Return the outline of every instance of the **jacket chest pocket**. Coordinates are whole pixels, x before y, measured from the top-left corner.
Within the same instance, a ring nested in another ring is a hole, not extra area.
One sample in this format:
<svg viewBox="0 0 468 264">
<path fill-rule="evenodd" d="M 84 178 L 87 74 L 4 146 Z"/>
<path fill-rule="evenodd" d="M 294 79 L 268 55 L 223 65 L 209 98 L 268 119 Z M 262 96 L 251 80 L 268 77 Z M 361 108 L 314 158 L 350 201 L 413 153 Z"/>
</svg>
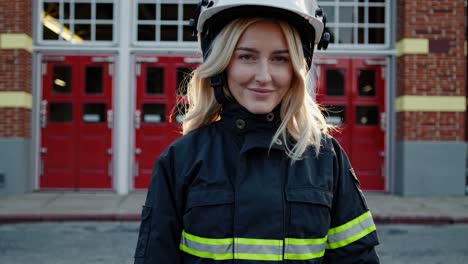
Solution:
<svg viewBox="0 0 468 264">
<path fill-rule="evenodd" d="M 189 233 L 212 238 L 219 238 L 232 237 L 233 216 L 234 204 L 234 192 L 230 190 L 218 189 L 196 189 L 190 191 L 187 197 L 186 208 L 183 218 L 184 226 L 185 231 Z"/>
<path fill-rule="evenodd" d="M 310 188 L 288 188 L 286 194 L 286 198 L 288 202 L 289 209 L 288 234 L 289 237 L 302 238 L 323 238 L 327 235 L 331 220 L 330 213 L 333 196 L 331 192 L 322 189 Z"/>
</svg>

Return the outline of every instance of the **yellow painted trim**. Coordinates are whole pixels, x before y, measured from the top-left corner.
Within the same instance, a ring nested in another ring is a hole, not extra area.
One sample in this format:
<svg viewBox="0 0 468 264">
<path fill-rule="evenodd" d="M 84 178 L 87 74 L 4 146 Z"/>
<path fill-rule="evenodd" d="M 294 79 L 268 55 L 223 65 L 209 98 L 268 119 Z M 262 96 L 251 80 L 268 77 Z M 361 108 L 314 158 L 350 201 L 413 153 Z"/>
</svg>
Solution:
<svg viewBox="0 0 468 264">
<path fill-rule="evenodd" d="M 467 108 L 466 104 L 467 102 L 465 96 L 401 96 L 396 99 L 395 106 L 397 112 L 465 112 Z"/>
<path fill-rule="evenodd" d="M 401 40 L 396 44 L 397 57 L 398 56 L 414 54 L 428 54 L 429 52 L 429 41 L 428 39 L 416 38 L 405 38 Z"/>
<path fill-rule="evenodd" d="M 0 92 L 0 108 L 22 108 L 31 109 L 32 107 L 32 96 L 30 93 L 24 92 Z"/>
<path fill-rule="evenodd" d="M 31 37 L 26 34 L 22 33 L 3 33 L 5 34 L 0 34 L 0 49 L 23 49 L 32 52 L 33 42 Z"/>
</svg>

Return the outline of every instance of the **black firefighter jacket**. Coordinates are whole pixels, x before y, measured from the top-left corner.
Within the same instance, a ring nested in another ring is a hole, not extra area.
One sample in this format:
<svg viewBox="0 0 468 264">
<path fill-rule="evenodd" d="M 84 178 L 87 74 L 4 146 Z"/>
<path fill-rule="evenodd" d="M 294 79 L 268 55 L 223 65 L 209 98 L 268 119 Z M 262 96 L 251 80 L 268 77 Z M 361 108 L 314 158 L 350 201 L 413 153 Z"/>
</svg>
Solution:
<svg viewBox="0 0 468 264">
<path fill-rule="evenodd" d="M 312 147 L 306 151 L 303 159 L 292 163 L 284 151 L 284 142 L 278 140 L 270 147 L 272 137 L 279 124 L 278 111 L 265 115 L 253 115 L 240 107 L 230 105 L 223 111 L 221 120 L 193 131 L 175 142 L 165 150 L 156 162 L 146 200 L 141 216 L 141 222 L 135 257 L 135 264 L 179 264 L 212 263 L 266 264 L 275 263 L 380 263 L 374 247 L 378 242 L 375 226 L 347 157 L 335 139 L 324 135 L 320 155 L 316 158 Z"/>
</svg>

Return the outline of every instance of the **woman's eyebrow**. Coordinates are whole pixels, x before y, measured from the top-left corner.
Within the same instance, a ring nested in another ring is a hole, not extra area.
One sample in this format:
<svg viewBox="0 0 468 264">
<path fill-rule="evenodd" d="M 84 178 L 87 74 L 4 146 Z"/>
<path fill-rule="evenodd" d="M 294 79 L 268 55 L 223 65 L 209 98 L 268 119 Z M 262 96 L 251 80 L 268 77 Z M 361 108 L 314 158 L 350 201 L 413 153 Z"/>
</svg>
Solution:
<svg viewBox="0 0 468 264">
<path fill-rule="evenodd" d="M 253 48 L 243 47 L 239 47 L 237 48 L 236 49 L 236 50 L 240 50 L 256 53 L 260 53 L 259 51 Z M 275 54 L 278 54 L 289 53 L 289 50 L 285 49 L 287 50 L 276 50 L 271 53 Z"/>
</svg>

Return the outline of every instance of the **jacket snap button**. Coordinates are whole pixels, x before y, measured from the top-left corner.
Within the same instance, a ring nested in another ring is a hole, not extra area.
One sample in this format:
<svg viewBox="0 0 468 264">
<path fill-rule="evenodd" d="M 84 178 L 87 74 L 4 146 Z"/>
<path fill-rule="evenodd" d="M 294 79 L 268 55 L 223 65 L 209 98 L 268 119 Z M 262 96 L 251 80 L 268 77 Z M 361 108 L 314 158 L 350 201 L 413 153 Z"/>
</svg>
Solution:
<svg viewBox="0 0 468 264">
<path fill-rule="evenodd" d="M 274 120 L 274 114 L 272 113 L 268 113 L 270 114 L 267 114 L 266 118 L 268 122 L 270 122 Z"/>
<path fill-rule="evenodd" d="M 282 145 L 282 141 L 280 139 L 276 139 L 275 142 L 277 145 L 281 146 Z"/>
<path fill-rule="evenodd" d="M 236 127 L 241 130 L 245 128 L 245 121 L 241 119 L 237 119 L 236 122 Z"/>
</svg>

